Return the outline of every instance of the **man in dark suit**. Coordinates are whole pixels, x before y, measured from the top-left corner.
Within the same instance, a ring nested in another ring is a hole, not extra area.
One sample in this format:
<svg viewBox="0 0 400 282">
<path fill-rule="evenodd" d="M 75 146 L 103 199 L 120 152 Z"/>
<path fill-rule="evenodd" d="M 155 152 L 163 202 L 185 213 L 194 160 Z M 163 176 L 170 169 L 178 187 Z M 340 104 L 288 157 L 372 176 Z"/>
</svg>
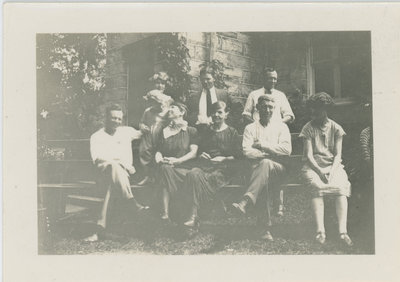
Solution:
<svg viewBox="0 0 400 282">
<path fill-rule="evenodd" d="M 212 122 L 211 115 L 211 106 L 218 101 L 222 101 L 226 103 L 229 109 L 231 102 L 228 92 L 226 90 L 220 89 L 215 88 L 214 83 L 214 79 L 213 75 L 214 71 L 211 67 L 204 67 L 200 72 L 200 78 L 202 86 L 202 91 L 194 94 L 189 97 L 187 102 L 188 110 L 188 115 L 187 120 L 191 126 L 195 126 L 199 129 L 203 128 L 208 125 Z"/>
</svg>

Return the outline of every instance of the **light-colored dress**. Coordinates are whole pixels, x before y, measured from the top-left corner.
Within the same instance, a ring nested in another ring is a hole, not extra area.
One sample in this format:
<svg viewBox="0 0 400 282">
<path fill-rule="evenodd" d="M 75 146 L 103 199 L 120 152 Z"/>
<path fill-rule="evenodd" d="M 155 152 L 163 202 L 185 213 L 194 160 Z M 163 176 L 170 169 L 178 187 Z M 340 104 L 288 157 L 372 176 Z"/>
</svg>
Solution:
<svg viewBox="0 0 400 282">
<path fill-rule="evenodd" d="M 322 127 L 317 127 L 310 121 L 304 126 L 299 136 L 312 141 L 312 147 L 314 159 L 321 168 L 331 167 L 334 160 L 334 150 L 335 140 L 346 134 L 342 127 L 332 120 L 329 119 Z M 316 172 L 309 165 L 305 155 L 303 157 L 304 165 L 302 169 L 302 174 L 306 183 L 311 189 L 313 196 L 337 195 L 336 196 L 342 195 L 349 197 L 351 193 L 351 186 L 346 173 L 342 164 L 338 166 L 333 176 L 328 184 L 324 183 Z"/>
</svg>

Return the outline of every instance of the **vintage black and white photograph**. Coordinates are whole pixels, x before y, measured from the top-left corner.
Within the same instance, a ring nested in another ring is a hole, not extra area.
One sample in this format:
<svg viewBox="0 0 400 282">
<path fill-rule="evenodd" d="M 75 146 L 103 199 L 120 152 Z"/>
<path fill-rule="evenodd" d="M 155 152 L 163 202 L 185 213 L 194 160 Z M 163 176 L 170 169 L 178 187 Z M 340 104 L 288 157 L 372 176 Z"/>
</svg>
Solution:
<svg viewBox="0 0 400 282">
<path fill-rule="evenodd" d="M 372 98 L 371 31 L 305 31 L 265 32 L 221 31 L 208 32 L 88 33 L 36 33 L 36 88 L 38 255 L 133 254 L 176 255 L 278 255 L 375 254 L 374 161 L 372 114 L 373 104 Z"/>
</svg>

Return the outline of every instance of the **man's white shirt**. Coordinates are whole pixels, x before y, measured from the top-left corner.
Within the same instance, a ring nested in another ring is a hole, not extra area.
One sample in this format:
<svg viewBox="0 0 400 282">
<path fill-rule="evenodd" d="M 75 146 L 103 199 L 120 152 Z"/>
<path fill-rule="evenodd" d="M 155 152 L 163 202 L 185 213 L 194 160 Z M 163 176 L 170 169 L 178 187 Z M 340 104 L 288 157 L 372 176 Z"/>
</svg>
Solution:
<svg viewBox="0 0 400 282">
<path fill-rule="evenodd" d="M 252 147 L 255 142 L 260 142 L 263 146 L 267 145 L 274 148 L 281 155 L 290 155 L 292 150 L 291 143 L 291 135 L 289 130 L 286 124 L 281 121 L 272 121 L 271 119 L 267 126 L 263 126 L 259 121 L 254 122 L 251 124 L 247 125 L 244 131 L 242 144 L 243 148 L 243 152 L 245 156 L 251 159 L 256 159 L 265 157 L 266 154 L 258 149 Z"/>
<path fill-rule="evenodd" d="M 294 115 L 286 96 L 283 92 L 275 89 L 271 89 L 271 93 L 266 95 L 272 95 L 275 101 L 275 109 L 272 116 L 271 120 L 277 121 L 282 120 L 283 117 L 287 116 L 291 116 L 294 121 Z M 262 88 L 252 91 L 247 98 L 246 103 L 244 107 L 243 115 L 247 115 L 253 118 L 253 120 L 258 121 L 259 119 L 259 113 L 256 107 L 257 102 L 259 97 L 266 94 L 266 90 L 263 86 Z"/>
<path fill-rule="evenodd" d="M 203 89 L 199 101 L 199 110 L 198 119 L 196 123 L 197 124 L 207 124 L 211 123 L 212 119 L 210 119 L 212 118 L 207 116 L 207 93 L 206 89 Z M 218 101 L 217 98 L 215 87 L 212 87 L 210 90 L 211 100 L 212 104 L 216 103 Z"/>
<path fill-rule="evenodd" d="M 97 160 L 113 161 L 117 161 L 121 164 L 126 168 L 134 171 L 133 165 L 132 146 L 131 142 L 135 139 L 141 138 L 141 132 L 131 127 L 125 126 L 118 126 L 113 136 L 107 133 L 106 133 L 104 128 L 100 129 L 91 136 L 90 141 L 90 148 L 91 156 L 94 163 Z"/>
</svg>

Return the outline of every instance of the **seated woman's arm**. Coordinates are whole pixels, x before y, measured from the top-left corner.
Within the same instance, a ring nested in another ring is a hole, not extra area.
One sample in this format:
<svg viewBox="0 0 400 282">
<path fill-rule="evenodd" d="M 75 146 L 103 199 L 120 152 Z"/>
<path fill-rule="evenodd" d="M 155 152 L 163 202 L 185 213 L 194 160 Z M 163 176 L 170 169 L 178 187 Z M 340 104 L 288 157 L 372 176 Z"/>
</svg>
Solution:
<svg viewBox="0 0 400 282">
<path fill-rule="evenodd" d="M 334 148 L 334 158 L 333 163 L 331 169 L 329 173 L 329 180 L 335 172 L 338 167 L 341 163 L 342 159 L 342 142 L 343 138 L 344 137 L 340 136 L 335 139 Z"/>
<path fill-rule="evenodd" d="M 227 139 L 224 140 L 226 141 L 228 145 L 225 149 L 223 153 L 223 156 L 217 156 L 211 159 L 211 161 L 217 162 L 230 161 L 240 157 L 242 148 L 241 149 L 240 139 L 238 133 L 236 129 L 231 129 Z"/>
<path fill-rule="evenodd" d="M 163 160 L 169 161 L 167 162 L 172 165 L 178 164 L 181 164 L 189 160 L 194 159 L 197 155 L 198 145 L 194 144 L 191 144 L 189 148 L 190 148 L 189 152 L 180 158 L 168 157 L 163 158 Z"/>
<path fill-rule="evenodd" d="M 155 155 L 155 162 L 158 163 L 163 163 L 163 160 L 164 158 L 161 152 L 156 152 Z"/>
<path fill-rule="evenodd" d="M 305 138 L 304 141 L 304 145 L 305 155 L 307 159 L 309 165 L 320 177 L 323 182 L 327 183 L 328 181 L 328 179 L 326 175 L 328 172 L 323 169 L 318 165 L 313 156 L 313 152 L 312 143 L 311 139 Z"/>
</svg>

